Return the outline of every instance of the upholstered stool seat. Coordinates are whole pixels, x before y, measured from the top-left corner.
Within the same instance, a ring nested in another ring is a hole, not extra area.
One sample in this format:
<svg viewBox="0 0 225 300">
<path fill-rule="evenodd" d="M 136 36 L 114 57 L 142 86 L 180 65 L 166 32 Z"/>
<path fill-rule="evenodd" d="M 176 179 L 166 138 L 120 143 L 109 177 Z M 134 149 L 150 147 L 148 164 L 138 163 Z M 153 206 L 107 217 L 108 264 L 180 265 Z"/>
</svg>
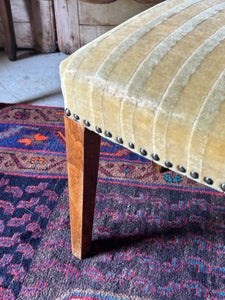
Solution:
<svg viewBox="0 0 225 300">
<path fill-rule="evenodd" d="M 126 147 L 131 150 L 164 166 L 220 191 L 225 192 L 225 33 L 225 1 L 217 0 L 169 0 L 155 6 L 122 24 L 75 52 L 61 64 L 61 74 L 62 86 L 65 102 L 66 114 L 73 122 Z M 67 141 L 71 138 L 67 134 Z"/>
</svg>

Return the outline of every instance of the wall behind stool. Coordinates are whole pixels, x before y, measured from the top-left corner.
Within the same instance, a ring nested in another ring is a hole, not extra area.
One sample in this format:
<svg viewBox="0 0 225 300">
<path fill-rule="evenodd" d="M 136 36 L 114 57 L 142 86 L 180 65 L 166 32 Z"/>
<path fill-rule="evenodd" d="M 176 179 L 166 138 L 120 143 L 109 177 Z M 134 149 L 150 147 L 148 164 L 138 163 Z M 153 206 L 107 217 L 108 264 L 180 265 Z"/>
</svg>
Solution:
<svg viewBox="0 0 225 300">
<path fill-rule="evenodd" d="M 136 2 L 133 0 L 120 0 L 107 4 L 94 4 L 83 2 L 79 0 L 65 1 L 67 0 L 54 0 L 57 33 L 58 39 L 58 44 L 60 51 L 70 54 L 80 47 L 87 43 L 131 17 L 154 5 L 152 4 L 144 4 Z"/>
<path fill-rule="evenodd" d="M 16 38 L 17 47 L 20 48 L 35 49 L 39 52 L 47 53 L 56 51 L 56 37 L 54 16 L 53 1 L 51 0 L 10 0 L 12 12 L 14 27 Z M 0 47 L 5 47 L 5 38 L 2 24 L 0 18 Z"/>
<path fill-rule="evenodd" d="M 164 0 L 138 0 L 150 3 L 146 4 L 140 3 L 133 0 L 118 0 L 114 2 L 106 4 L 94 4 L 83 2 L 79 0 L 10 0 L 11 4 L 16 40 L 18 48 L 36 49 L 39 52 L 45 53 L 54 52 L 58 48 L 62 53 L 70 54 L 80 47 L 87 43 L 131 17 L 141 12 L 159 2 Z M 0 18 L 0 47 L 5 47 L 5 38 Z"/>
</svg>

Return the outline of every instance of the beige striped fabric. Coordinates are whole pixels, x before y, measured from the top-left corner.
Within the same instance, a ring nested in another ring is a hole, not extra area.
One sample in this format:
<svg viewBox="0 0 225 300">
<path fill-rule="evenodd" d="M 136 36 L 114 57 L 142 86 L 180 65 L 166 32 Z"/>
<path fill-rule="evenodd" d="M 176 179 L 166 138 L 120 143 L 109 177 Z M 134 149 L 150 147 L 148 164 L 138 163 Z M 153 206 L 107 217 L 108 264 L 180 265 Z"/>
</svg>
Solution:
<svg viewBox="0 0 225 300">
<path fill-rule="evenodd" d="M 169 166 L 173 170 L 220 191 L 225 191 L 225 1 L 219 0 L 167 0 L 145 11 L 113 29 L 77 51 L 61 63 L 60 69 L 62 86 L 65 102 L 65 107 L 71 111 L 71 119 L 75 114 L 80 117 L 79 121 L 82 125 L 86 119 L 90 124 L 89 129 L 96 132 L 96 127 L 101 128 L 101 135 L 105 136 L 105 132 L 109 131 L 112 135 L 111 140 L 117 143 L 123 143 L 123 146 L 150 159 L 154 158 L 162 166 Z"/>
</svg>

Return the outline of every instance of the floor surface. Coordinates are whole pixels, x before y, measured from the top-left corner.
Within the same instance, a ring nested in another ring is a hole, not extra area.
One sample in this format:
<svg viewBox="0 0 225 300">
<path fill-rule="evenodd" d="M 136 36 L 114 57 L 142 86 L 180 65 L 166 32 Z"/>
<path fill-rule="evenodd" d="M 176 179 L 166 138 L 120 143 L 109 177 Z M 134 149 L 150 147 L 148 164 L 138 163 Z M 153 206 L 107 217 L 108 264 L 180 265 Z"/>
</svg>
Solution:
<svg viewBox="0 0 225 300">
<path fill-rule="evenodd" d="M 18 51 L 17 56 L 17 60 L 13 62 L 9 61 L 5 51 L 0 51 L 0 103 L 9 103 L 7 104 L 19 103 L 48 106 L 63 107 L 63 99 L 60 86 L 59 67 L 60 62 L 68 56 L 62 53 L 42 54 L 36 54 L 32 51 L 27 50 L 25 51 Z"/>
</svg>

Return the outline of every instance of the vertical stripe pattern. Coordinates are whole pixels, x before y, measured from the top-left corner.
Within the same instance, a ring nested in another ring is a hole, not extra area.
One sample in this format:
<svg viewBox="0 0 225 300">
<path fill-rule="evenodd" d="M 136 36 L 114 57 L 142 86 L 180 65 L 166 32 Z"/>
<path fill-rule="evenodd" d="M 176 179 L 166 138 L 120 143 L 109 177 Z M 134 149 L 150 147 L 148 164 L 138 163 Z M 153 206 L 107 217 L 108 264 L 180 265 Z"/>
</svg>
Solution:
<svg viewBox="0 0 225 300">
<path fill-rule="evenodd" d="M 225 1 L 219 0 L 167 0 L 145 11 L 122 24 L 77 51 L 62 63 L 60 69 L 62 86 L 65 102 L 65 107 L 80 116 L 80 122 L 86 119 L 91 123 L 89 129 L 94 130 L 96 126 L 101 127 L 103 137 L 106 130 L 112 133 L 111 141 L 118 142 L 118 137 L 122 138 L 124 146 L 140 154 L 140 148 L 144 148 L 146 157 L 150 159 L 153 153 L 157 154 L 160 158 L 159 162 L 162 166 L 166 160 L 172 162 L 174 171 L 181 172 L 178 165 L 182 165 L 185 172 L 181 173 L 191 177 L 191 172 L 198 173 L 197 181 L 207 184 L 204 178 L 208 177 L 212 178 L 214 188 L 221 191 L 221 186 L 225 181 L 225 168 L 223 155 L 225 151 L 225 117 L 224 113 L 225 85 Z M 135 147 L 130 148 L 131 142 Z"/>
</svg>

